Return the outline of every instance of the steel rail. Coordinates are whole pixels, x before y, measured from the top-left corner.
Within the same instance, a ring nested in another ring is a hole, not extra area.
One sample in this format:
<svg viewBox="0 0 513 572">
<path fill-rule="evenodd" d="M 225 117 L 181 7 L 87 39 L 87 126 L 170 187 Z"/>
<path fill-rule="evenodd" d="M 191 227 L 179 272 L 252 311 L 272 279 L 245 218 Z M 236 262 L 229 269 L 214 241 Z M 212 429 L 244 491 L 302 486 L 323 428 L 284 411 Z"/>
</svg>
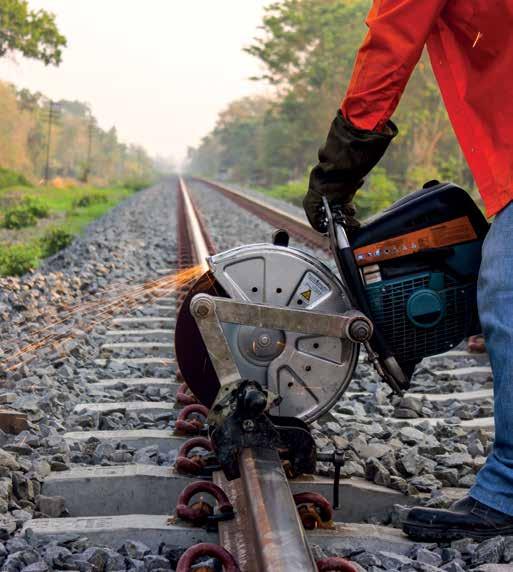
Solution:
<svg viewBox="0 0 513 572">
<path fill-rule="evenodd" d="M 305 535 L 280 458 L 276 451 L 244 449 L 239 460 L 242 485 L 226 491 L 230 498 L 230 491 L 233 496 L 230 500 L 234 506 L 244 507 L 239 525 L 244 531 L 244 541 L 238 545 L 234 555 L 243 571 L 254 570 L 260 572 L 316 572 L 317 568 Z M 206 259 L 212 250 L 207 243 L 207 234 L 195 208 L 191 197 L 184 181 L 180 177 L 179 188 L 189 238 L 193 247 L 195 261 L 208 270 Z M 255 562 L 242 561 L 248 553 L 250 545 L 258 566 L 255 569 Z M 223 480 L 224 475 L 218 474 L 215 480 Z M 221 537 L 224 523 L 220 524 Z M 232 529 L 228 527 L 226 531 L 229 535 Z"/>
<path fill-rule="evenodd" d="M 250 527 L 256 546 L 255 551 L 259 570 L 268 572 L 315 572 L 317 567 L 311 551 L 279 456 L 277 450 L 261 449 L 243 449 L 239 462 L 242 482 L 249 509 Z"/>
<path fill-rule="evenodd" d="M 203 271 L 208 271 L 208 265 L 206 260 L 211 253 L 195 208 L 194 207 L 190 195 L 183 179 L 179 176 L 179 190 L 183 201 L 184 213 L 189 239 L 192 245 L 193 254 L 196 264 L 200 265 Z"/>
<path fill-rule="evenodd" d="M 331 252 L 327 237 L 317 232 L 305 221 L 300 218 L 258 199 L 205 178 L 195 177 L 190 177 L 190 179 L 204 183 L 233 201 L 240 206 L 272 225 L 278 228 L 283 228 L 288 231 L 291 236 L 314 248 L 320 249 L 327 252 Z"/>
</svg>

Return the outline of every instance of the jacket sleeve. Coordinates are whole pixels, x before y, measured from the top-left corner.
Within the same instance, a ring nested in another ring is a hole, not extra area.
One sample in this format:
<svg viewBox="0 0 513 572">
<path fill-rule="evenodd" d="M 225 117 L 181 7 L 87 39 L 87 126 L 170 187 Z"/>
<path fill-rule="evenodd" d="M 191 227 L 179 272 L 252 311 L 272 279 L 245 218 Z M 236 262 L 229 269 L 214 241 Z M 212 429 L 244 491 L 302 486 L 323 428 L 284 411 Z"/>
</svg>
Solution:
<svg viewBox="0 0 513 572">
<path fill-rule="evenodd" d="M 345 118 L 358 128 L 370 130 L 381 130 L 395 110 L 413 70 L 421 56 L 426 41 L 435 23 L 448 0 L 374 0 L 366 22 L 369 29 L 368 33 L 357 55 L 352 77 L 344 100 L 341 105 L 341 110 Z"/>
</svg>

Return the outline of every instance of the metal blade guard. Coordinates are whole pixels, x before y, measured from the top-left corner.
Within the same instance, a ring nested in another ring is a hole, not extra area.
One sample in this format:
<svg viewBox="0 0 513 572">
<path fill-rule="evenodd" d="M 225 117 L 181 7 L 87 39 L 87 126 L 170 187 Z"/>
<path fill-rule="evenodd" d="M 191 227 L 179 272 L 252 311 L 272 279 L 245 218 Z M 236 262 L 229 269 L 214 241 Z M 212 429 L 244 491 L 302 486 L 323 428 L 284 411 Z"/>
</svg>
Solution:
<svg viewBox="0 0 513 572">
<path fill-rule="evenodd" d="M 221 386 L 243 379 L 255 381 L 272 395 L 279 396 L 270 406 L 269 414 L 297 418 L 310 422 L 330 410 L 346 389 L 351 379 L 358 358 L 358 343 L 367 339 L 372 331 L 372 323 L 352 307 L 341 283 L 331 270 L 307 253 L 293 248 L 268 244 L 257 244 L 232 249 L 208 259 L 211 271 L 201 278 L 184 302 L 177 321 L 176 354 L 181 371 L 190 388 L 202 403 L 211 407 Z"/>
</svg>

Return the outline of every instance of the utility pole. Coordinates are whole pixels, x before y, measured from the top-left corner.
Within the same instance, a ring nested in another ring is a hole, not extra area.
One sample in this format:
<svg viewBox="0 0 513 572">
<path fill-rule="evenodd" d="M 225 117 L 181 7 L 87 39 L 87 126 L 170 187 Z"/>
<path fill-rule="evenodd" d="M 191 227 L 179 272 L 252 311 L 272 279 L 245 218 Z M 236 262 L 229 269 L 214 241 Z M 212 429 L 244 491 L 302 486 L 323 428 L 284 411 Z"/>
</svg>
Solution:
<svg viewBox="0 0 513 572">
<path fill-rule="evenodd" d="M 58 112 L 58 104 L 51 99 L 49 103 L 48 124 L 47 142 L 46 157 L 44 177 L 44 183 L 48 184 L 50 176 L 50 155 L 51 141 L 52 127 L 54 122 L 57 118 Z"/>
<path fill-rule="evenodd" d="M 94 119 L 91 115 L 88 126 L 88 144 L 87 157 L 86 166 L 84 174 L 84 182 L 88 183 L 88 180 L 91 170 L 92 143 L 93 136 L 94 130 Z"/>
</svg>

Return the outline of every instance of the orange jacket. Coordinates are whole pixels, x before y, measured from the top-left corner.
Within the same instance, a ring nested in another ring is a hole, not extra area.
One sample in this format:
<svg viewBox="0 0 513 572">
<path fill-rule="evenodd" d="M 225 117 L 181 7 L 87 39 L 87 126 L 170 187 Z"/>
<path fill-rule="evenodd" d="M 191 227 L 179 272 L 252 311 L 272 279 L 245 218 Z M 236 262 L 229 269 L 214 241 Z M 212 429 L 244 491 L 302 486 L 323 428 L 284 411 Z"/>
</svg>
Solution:
<svg viewBox="0 0 513 572">
<path fill-rule="evenodd" d="M 453 126 L 482 196 L 489 216 L 496 214 L 513 199 L 513 39 L 509 38 L 513 30 L 513 0 L 375 0 L 367 20 L 369 32 L 358 53 L 352 78 L 345 98 L 341 106 L 344 116 L 359 128 L 372 130 L 380 128 L 394 112 L 410 76 L 421 55 L 423 47 L 427 44 L 432 66 Z"/>
</svg>

